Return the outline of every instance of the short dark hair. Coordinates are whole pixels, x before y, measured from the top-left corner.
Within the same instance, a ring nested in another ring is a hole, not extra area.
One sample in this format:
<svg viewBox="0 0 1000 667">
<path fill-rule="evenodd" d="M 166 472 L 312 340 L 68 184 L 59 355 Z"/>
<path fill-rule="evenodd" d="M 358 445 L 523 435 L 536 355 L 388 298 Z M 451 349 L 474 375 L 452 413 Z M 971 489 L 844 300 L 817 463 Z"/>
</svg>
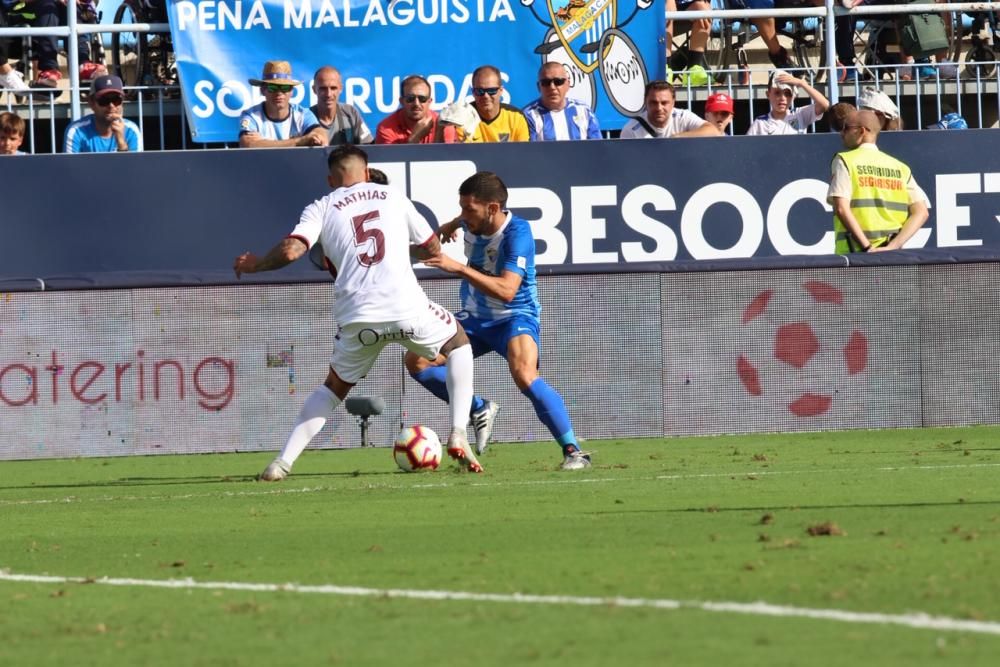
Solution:
<svg viewBox="0 0 1000 667">
<path fill-rule="evenodd" d="M 408 87 L 410 87 L 413 83 L 418 82 L 422 83 L 427 86 L 428 90 L 432 93 L 432 88 L 428 80 L 424 77 L 420 75 L 409 75 L 403 79 L 400 85 L 400 97 L 404 96 Z"/>
<path fill-rule="evenodd" d="M 339 166 L 350 159 L 360 159 L 366 166 L 368 162 L 368 156 L 366 152 L 357 146 L 352 144 L 344 144 L 337 147 L 330 152 L 327 159 L 328 169 L 332 171 L 334 167 Z"/>
<path fill-rule="evenodd" d="M 508 195 L 507 187 L 494 172 L 479 172 L 468 178 L 460 185 L 459 196 L 471 196 L 483 202 L 498 202 L 502 209 L 506 207 Z"/>
<path fill-rule="evenodd" d="M 676 99 L 675 87 L 667 81 L 663 80 L 652 80 L 647 83 L 644 90 L 644 98 L 648 97 L 651 92 L 655 91 L 666 90 L 670 91 L 672 97 Z"/>
<path fill-rule="evenodd" d="M 389 183 L 387 175 L 382 171 L 376 168 L 370 167 L 368 168 L 369 175 L 369 182 L 387 186 Z"/>
</svg>

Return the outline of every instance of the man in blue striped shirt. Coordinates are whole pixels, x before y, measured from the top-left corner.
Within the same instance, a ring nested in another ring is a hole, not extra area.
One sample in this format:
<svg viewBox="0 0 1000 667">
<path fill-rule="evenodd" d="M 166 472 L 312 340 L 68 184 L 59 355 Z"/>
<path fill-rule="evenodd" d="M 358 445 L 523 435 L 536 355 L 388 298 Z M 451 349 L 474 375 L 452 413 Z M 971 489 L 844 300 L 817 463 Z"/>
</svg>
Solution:
<svg viewBox="0 0 1000 667">
<path fill-rule="evenodd" d="M 522 111 L 528 122 L 530 141 L 581 140 L 602 138 L 598 119 L 589 106 L 567 97 L 570 87 L 570 80 L 567 68 L 560 62 L 546 62 L 539 71 L 537 83 L 541 97 L 525 106 Z"/>
<path fill-rule="evenodd" d="M 531 401 L 539 419 L 548 429 L 562 449 L 564 470 L 579 470 L 591 466 L 589 453 L 580 451 L 563 398 L 538 374 L 540 341 L 540 306 L 535 279 L 535 242 L 528 222 L 506 210 L 507 188 L 499 177 L 489 172 L 478 172 L 462 183 L 459 190 L 461 210 L 460 218 L 441 226 L 438 233 L 443 239 L 451 239 L 460 227 L 464 227 L 466 265 L 442 254 L 424 262 L 428 265 L 462 277 L 461 298 L 462 310 L 455 314 L 469 336 L 475 358 L 493 351 L 506 358 L 514 383 Z M 443 355 L 432 362 L 407 352 L 406 366 L 412 377 L 437 397 L 448 401 L 448 392 Z M 485 452 L 498 408 L 496 404 L 475 395 L 470 416 L 476 431 L 476 453 Z"/>
</svg>

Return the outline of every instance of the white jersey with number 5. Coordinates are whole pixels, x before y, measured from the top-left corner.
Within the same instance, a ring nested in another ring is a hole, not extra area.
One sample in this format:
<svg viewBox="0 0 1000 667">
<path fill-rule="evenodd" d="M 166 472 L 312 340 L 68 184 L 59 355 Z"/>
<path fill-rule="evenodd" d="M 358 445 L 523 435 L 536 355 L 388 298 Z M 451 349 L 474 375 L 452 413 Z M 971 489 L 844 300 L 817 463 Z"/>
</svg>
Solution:
<svg viewBox="0 0 1000 667">
<path fill-rule="evenodd" d="M 311 247 L 318 241 L 322 243 L 324 253 L 336 270 L 334 317 L 341 326 L 355 322 L 388 322 L 424 315 L 428 308 L 428 300 L 413 272 L 409 250 L 410 244 L 424 244 L 432 238 L 433 230 L 409 199 L 385 186 L 372 183 L 360 183 L 353 186 L 339 189 L 306 207 L 290 236 L 301 239 Z"/>
</svg>

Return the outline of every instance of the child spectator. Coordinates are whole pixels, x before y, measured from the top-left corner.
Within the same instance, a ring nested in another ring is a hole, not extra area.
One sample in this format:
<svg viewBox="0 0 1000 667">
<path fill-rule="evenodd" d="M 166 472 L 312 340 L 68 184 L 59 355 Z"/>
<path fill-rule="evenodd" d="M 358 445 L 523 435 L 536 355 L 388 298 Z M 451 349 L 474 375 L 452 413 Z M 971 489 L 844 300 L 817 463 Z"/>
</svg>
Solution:
<svg viewBox="0 0 1000 667">
<path fill-rule="evenodd" d="M 23 142 L 25 134 L 25 129 L 26 125 L 24 119 L 18 115 L 11 112 L 2 112 L 0 115 L 0 155 L 25 155 L 19 149 Z"/>
<path fill-rule="evenodd" d="M 847 117 L 858 110 L 853 105 L 847 102 L 838 102 L 830 107 L 826 114 L 827 121 L 831 132 L 840 133 L 843 128 Z"/>
<path fill-rule="evenodd" d="M 707 121 L 715 126 L 721 134 L 727 134 L 727 129 L 730 125 L 734 117 L 734 103 L 731 97 L 727 94 L 723 92 L 717 92 L 708 97 L 705 107 L 705 117 Z"/>
<path fill-rule="evenodd" d="M 767 95 L 770 105 L 770 113 L 755 118 L 746 135 L 773 135 L 802 134 L 806 132 L 809 126 L 821 117 L 829 107 L 829 102 L 825 96 L 802 79 L 794 77 L 782 70 L 778 69 L 771 72 L 769 79 Z M 814 103 L 798 109 L 793 108 L 796 87 L 803 88 Z"/>
</svg>

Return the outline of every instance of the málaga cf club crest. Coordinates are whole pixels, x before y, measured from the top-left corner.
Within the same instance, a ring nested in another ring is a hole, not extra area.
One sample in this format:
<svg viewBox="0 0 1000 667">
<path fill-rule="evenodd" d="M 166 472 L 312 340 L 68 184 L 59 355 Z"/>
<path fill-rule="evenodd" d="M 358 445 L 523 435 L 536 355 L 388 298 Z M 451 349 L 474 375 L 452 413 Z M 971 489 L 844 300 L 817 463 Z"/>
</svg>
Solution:
<svg viewBox="0 0 1000 667">
<path fill-rule="evenodd" d="M 615 25 L 616 13 L 616 0 L 546 0 L 553 27 L 560 42 L 576 66 L 584 73 L 590 74 L 599 64 L 597 49 L 602 46 L 600 39 L 604 32 Z M 610 50 L 610 44 L 603 45 L 606 50 Z"/>
<path fill-rule="evenodd" d="M 522 5 L 528 7 L 538 21 L 549 29 L 535 51 L 544 62 L 561 62 L 569 72 L 571 89 L 570 96 L 596 110 L 597 105 L 597 81 L 600 80 L 608 99 L 619 113 L 630 116 L 640 113 L 644 105 L 644 88 L 649 79 L 645 62 L 632 39 L 626 33 L 625 27 L 638 12 L 651 6 L 651 0 L 635 0 L 635 6 L 624 21 L 618 22 L 618 4 L 632 0 L 545 0 L 548 16 L 546 20 L 535 11 L 534 0 L 521 0 Z"/>
</svg>

